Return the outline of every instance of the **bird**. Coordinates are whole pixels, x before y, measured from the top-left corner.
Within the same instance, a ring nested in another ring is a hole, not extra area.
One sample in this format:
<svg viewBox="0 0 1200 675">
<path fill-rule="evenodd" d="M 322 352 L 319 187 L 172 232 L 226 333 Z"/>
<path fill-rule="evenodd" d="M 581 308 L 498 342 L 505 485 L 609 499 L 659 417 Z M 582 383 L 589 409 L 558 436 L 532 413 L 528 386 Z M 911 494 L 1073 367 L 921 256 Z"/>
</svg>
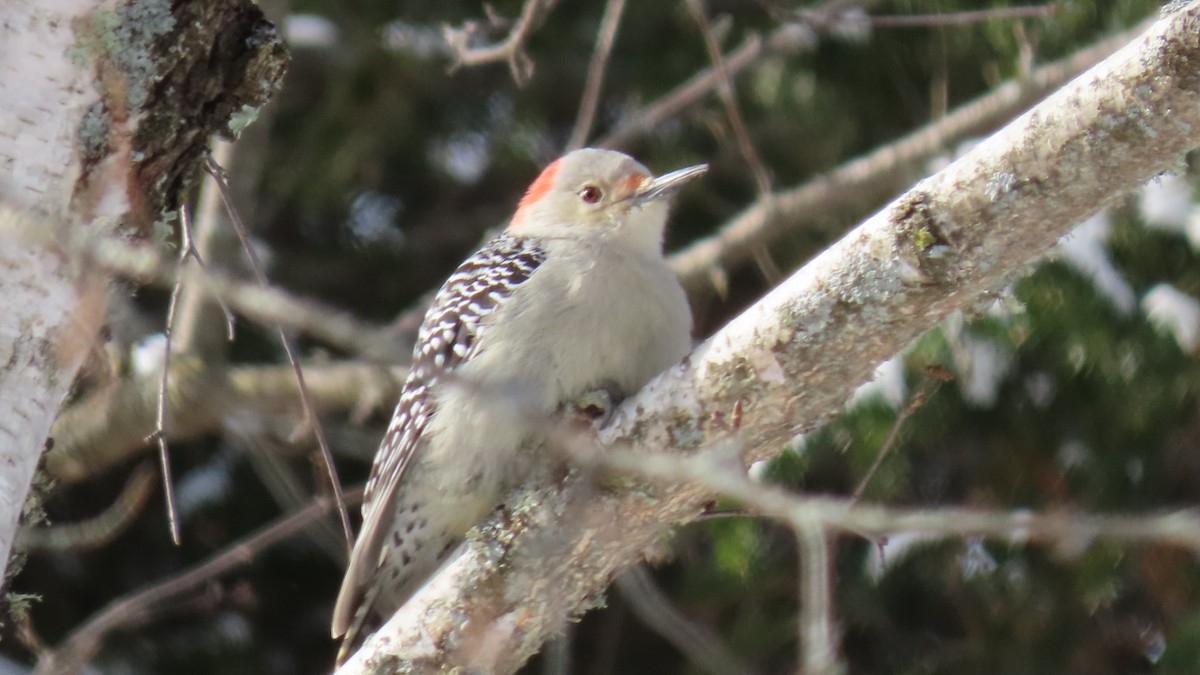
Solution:
<svg viewBox="0 0 1200 675">
<path fill-rule="evenodd" d="M 332 635 L 343 640 L 337 661 L 343 662 L 426 582 L 472 528 L 500 505 L 506 492 L 518 486 L 535 464 L 539 420 L 598 390 L 614 400 L 635 393 L 654 376 L 680 361 L 691 349 L 692 319 L 687 297 L 662 253 L 670 197 L 708 169 L 704 163 L 657 176 L 627 154 L 585 147 L 571 152 L 548 164 L 526 190 L 506 228 L 467 259 L 443 282 L 419 329 L 409 373 L 368 478 L 362 509 L 363 521 L 333 610 Z"/>
</svg>

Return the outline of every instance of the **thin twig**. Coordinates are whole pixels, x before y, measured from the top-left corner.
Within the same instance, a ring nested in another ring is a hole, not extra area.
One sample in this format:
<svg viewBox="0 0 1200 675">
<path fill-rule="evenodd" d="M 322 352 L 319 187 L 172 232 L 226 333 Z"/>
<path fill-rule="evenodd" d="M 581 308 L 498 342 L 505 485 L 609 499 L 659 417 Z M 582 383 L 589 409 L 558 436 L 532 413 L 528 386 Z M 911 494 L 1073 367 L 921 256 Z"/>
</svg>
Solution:
<svg viewBox="0 0 1200 675">
<path fill-rule="evenodd" d="M 187 280 L 179 305 L 176 333 L 173 338 L 181 352 L 195 351 L 208 330 L 212 317 L 208 308 L 214 299 L 224 316 L 226 341 L 231 343 L 235 337 L 235 318 L 229 307 L 221 296 L 205 297 L 203 284 L 193 283 L 190 272 L 184 274 Z M 219 194 L 209 176 L 202 186 L 194 219 L 192 241 L 201 258 L 212 258 L 213 243 L 221 231 L 220 213 L 221 205 Z M 221 165 L 227 164 L 232 152 L 233 143 L 225 141 L 217 141 L 214 152 Z M 211 356 L 214 345 L 206 344 L 202 348 L 206 356 Z M 202 268 L 203 274 L 208 275 L 208 268 Z"/>
<path fill-rule="evenodd" d="M 164 344 L 159 384 L 156 426 L 150 437 L 155 441 L 158 447 L 169 530 L 173 542 L 177 547 L 181 542 L 170 464 L 167 435 L 169 378 L 174 328 L 177 308 L 186 275 L 182 273 L 188 262 L 194 260 L 199 267 L 203 267 L 200 255 L 194 244 L 190 225 L 188 208 L 185 204 L 180 209 L 180 240 L 178 266 L 180 272 L 177 276 L 170 296 L 164 333 Z"/>
<path fill-rule="evenodd" d="M 172 542 L 177 546 L 182 542 L 178 525 L 170 463 L 166 428 L 168 406 L 166 400 L 167 395 L 171 347 L 170 342 L 170 327 L 173 321 L 175 306 L 177 302 L 179 284 L 172 293 L 168 311 L 158 401 L 155 429 L 149 437 L 157 444 L 169 531 Z"/>
<path fill-rule="evenodd" d="M 53 650 L 40 659 L 35 674 L 75 672 L 95 655 L 107 635 L 116 630 L 146 624 L 165 603 L 203 586 L 233 569 L 250 562 L 265 549 L 311 526 L 313 522 L 326 515 L 336 502 L 327 497 L 318 497 L 310 505 L 289 514 L 230 545 L 204 561 L 150 586 L 114 600 L 76 629 Z M 346 497 L 355 502 L 361 499 L 361 489 L 347 491 Z"/>
<path fill-rule="evenodd" d="M 750 136 L 737 101 L 734 86 L 711 23 L 708 18 L 704 0 L 687 0 L 687 6 L 702 35 L 705 46 L 717 77 L 717 91 L 737 141 L 739 151 L 750 169 L 755 181 L 762 207 L 769 211 L 771 207 L 772 185 L 769 173 Z M 759 270 L 769 285 L 774 286 L 783 276 L 766 246 L 756 247 L 753 256 Z"/>
<path fill-rule="evenodd" d="M 744 675 L 751 672 L 722 643 L 720 639 L 704 626 L 692 621 L 677 609 L 659 587 L 644 564 L 639 564 L 617 577 L 614 583 L 622 597 L 642 623 L 662 636 L 691 661 L 693 665 L 712 675 Z"/>
<path fill-rule="evenodd" d="M 483 47 L 473 47 L 470 43 L 476 31 L 474 27 L 460 28 L 444 27 L 445 37 L 455 55 L 455 60 L 451 67 L 451 71 L 463 66 L 474 66 L 501 61 L 507 62 L 515 82 L 520 86 L 527 84 L 532 75 L 533 61 L 525 51 L 525 43 L 534 31 L 540 27 L 559 0 L 526 0 L 520 14 L 507 37 L 499 43 Z"/>
<path fill-rule="evenodd" d="M 771 194 L 771 183 L 768 171 L 751 139 L 736 99 L 733 83 L 727 66 L 708 18 L 704 0 L 687 0 L 687 6 L 703 37 L 705 46 L 717 77 L 717 93 L 722 102 L 744 159 L 750 167 L 760 195 L 765 197 Z"/>
<path fill-rule="evenodd" d="M 228 342 L 232 342 L 236 336 L 236 319 L 233 313 L 227 304 L 219 295 L 214 298 L 222 312 L 225 328 L 225 337 Z M 189 235 L 190 246 L 193 253 L 191 258 L 202 275 L 207 276 L 209 271 L 203 257 L 195 244 L 195 240 Z M 181 209 L 181 219 L 186 211 L 186 209 Z"/>
<path fill-rule="evenodd" d="M 897 415 L 889 432 L 871 464 L 852 494 L 852 501 L 859 501 L 872 479 L 894 446 L 899 435 L 900 430 L 911 415 L 917 411 L 936 390 L 941 382 L 937 380 L 926 380 L 926 384 L 912 395 Z"/>
<path fill-rule="evenodd" d="M 264 433 L 251 422 L 244 426 L 239 424 L 229 426 L 238 446 L 244 451 L 253 472 L 279 509 L 286 512 L 300 507 L 311 501 L 311 494 L 302 477 L 301 470 L 286 460 L 288 447 L 293 446 L 293 440 L 280 434 Z M 311 539 L 337 566 L 344 563 L 346 553 L 340 528 L 333 523 L 321 522 L 311 533 Z"/>
<path fill-rule="evenodd" d="M 828 0 L 821 5 L 806 12 L 806 21 L 791 23 L 774 30 L 765 38 L 759 35 L 752 35 L 740 46 L 722 57 L 728 77 L 732 77 L 765 55 L 794 53 L 815 48 L 818 43 L 819 32 L 832 30 L 838 27 L 838 20 L 849 6 L 868 6 L 873 0 Z M 653 103 L 631 114 L 617 127 L 596 142 L 597 147 L 623 148 L 639 135 L 649 132 L 665 120 L 685 110 L 719 86 L 720 79 L 714 67 L 697 73 Z"/>
<path fill-rule="evenodd" d="M 833 617 L 832 581 L 830 572 L 831 554 L 828 544 L 828 535 L 819 527 L 809 527 L 796 530 L 799 564 L 800 592 L 800 673 L 807 675 L 830 675 L 841 671 L 837 663 L 837 643 L 835 623 Z"/>
<path fill-rule="evenodd" d="M 1050 16 L 1062 10 L 1062 6 L 1055 4 L 1035 6 L 1024 6 L 919 15 L 867 15 L 861 11 L 870 3 L 853 0 L 837 0 L 821 10 L 793 9 L 771 0 L 754 0 L 779 21 L 802 23 L 816 29 L 828 30 L 849 10 L 858 9 L 855 19 L 880 27 L 937 26 L 965 25 L 992 20 Z"/>
<path fill-rule="evenodd" d="M 653 103 L 629 115 L 614 129 L 596 141 L 595 146 L 619 149 L 629 145 L 636 137 L 649 132 L 664 121 L 680 113 L 714 90 L 719 81 L 715 69 L 710 68 L 696 74 Z M 740 71 L 756 61 L 764 54 L 779 51 L 794 51 L 815 46 L 817 37 L 806 26 L 790 25 L 777 30 L 765 41 L 758 35 L 751 36 L 739 47 L 724 57 L 730 76 Z"/>
<path fill-rule="evenodd" d="M 870 24 L 877 27 L 894 27 L 959 26 L 999 19 L 1008 19 L 1051 16 L 1062 10 L 1061 5 L 1052 4 L 1040 6 L 1026 6 L 999 8 L 937 14 L 913 15 L 875 15 L 867 17 Z"/>
<path fill-rule="evenodd" d="M 275 328 L 295 375 L 302 405 L 317 440 L 333 494 L 338 507 L 338 512 L 348 547 L 352 546 L 354 537 L 342 489 L 330 449 L 310 394 L 305 384 L 303 373 L 290 338 L 281 325 L 276 324 Z M 232 223 L 239 237 L 256 280 L 261 286 L 268 287 L 268 281 L 260 261 L 251 243 L 248 232 L 234 204 L 223 169 L 210 157 L 206 157 L 205 168 L 215 180 L 223 198 Z"/>
<path fill-rule="evenodd" d="M 18 549 L 26 551 L 79 551 L 95 549 L 110 542 L 130 525 L 141 511 L 152 492 L 155 472 L 152 463 L 144 463 L 135 468 L 116 500 L 99 515 L 80 522 L 62 523 L 40 527 L 25 526 L 20 532 L 17 542 Z"/>
<path fill-rule="evenodd" d="M 608 62 L 626 2 L 626 0 L 608 0 L 600 26 L 576 120 L 572 133 L 566 147 L 567 152 L 582 147 L 586 142 L 591 131 Z"/>
<path fill-rule="evenodd" d="M 197 396 L 187 404 L 193 419 L 207 417 L 198 413 L 197 407 L 211 407 L 209 419 L 221 426 L 246 453 L 251 467 L 282 511 L 289 511 L 307 503 L 312 498 L 298 471 L 286 458 L 290 449 L 297 446 L 284 434 L 267 431 L 275 420 L 256 399 L 249 402 L 232 391 L 221 391 L 219 402 L 210 402 L 207 396 Z M 215 248 L 231 273 L 245 273 L 245 268 L 236 264 L 240 251 L 239 239 L 228 219 L 219 188 L 213 176 L 205 174 L 193 227 L 195 244 L 207 259 L 214 259 Z M 188 344 L 203 352 L 204 365 L 226 362 L 228 347 L 218 343 L 214 333 L 216 314 L 211 300 L 198 285 L 192 285 L 181 303 L 177 345 L 186 350 Z M 323 523 L 311 538 L 336 562 L 341 562 L 345 555 L 341 532 L 336 525 Z M 218 164 L 229 167 L 234 158 L 235 145 L 228 141 L 213 142 L 212 155 Z M 243 156 L 240 166 L 245 169 L 248 163 Z M 232 329 L 226 309 L 226 327 Z M 294 375 L 289 371 L 289 382 L 295 383 Z M 312 370 L 307 385 L 313 386 Z M 310 390 L 319 402 L 322 396 Z M 259 136 L 263 133 L 256 123 L 255 128 Z M 232 341 L 232 330 L 228 330 L 228 337 Z M 293 391 L 290 401 L 297 399 Z M 225 308 L 218 295 L 217 300 Z"/>
</svg>

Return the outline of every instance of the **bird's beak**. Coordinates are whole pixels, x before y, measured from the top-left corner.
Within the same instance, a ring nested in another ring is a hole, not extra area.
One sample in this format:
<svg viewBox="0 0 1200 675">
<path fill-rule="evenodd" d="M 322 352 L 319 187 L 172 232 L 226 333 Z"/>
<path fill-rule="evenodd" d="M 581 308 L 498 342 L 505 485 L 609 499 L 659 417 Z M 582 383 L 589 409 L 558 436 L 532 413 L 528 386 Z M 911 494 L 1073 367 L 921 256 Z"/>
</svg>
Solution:
<svg viewBox="0 0 1200 675">
<path fill-rule="evenodd" d="M 670 172 L 646 181 L 639 186 L 632 196 L 634 203 L 638 205 L 644 204 L 662 197 L 670 196 L 683 186 L 702 175 L 708 170 L 708 164 L 701 164 Z"/>
</svg>

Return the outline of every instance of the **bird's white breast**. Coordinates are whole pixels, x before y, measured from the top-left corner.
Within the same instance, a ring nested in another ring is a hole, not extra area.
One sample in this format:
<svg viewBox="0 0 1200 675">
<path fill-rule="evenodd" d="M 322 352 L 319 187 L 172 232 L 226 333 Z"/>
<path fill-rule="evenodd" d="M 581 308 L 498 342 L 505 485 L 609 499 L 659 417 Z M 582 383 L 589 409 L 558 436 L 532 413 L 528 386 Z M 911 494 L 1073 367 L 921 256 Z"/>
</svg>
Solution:
<svg viewBox="0 0 1200 675">
<path fill-rule="evenodd" d="M 501 469 L 491 451 L 521 444 L 557 407 L 599 387 L 615 385 L 621 394 L 632 395 L 654 376 L 679 361 L 690 349 L 691 315 L 684 292 L 665 261 L 630 251 L 610 242 L 550 241 L 545 242 L 547 258 L 482 325 L 475 355 L 453 373 L 455 382 L 441 388 L 436 405 L 440 414 L 455 408 L 454 416 L 436 414 L 427 433 L 441 441 L 430 446 L 429 453 L 453 452 L 475 473 L 482 471 L 484 480 Z M 444 425 L 448 419 L 456 420 L 453 429 Z"/>
<path fill-rule="evenodd" d="M 547 242 L 547 258 L 517 295 L 494 315 L 494 324 L 509 327 L 517 336 L 492 335 L 486 327 L 480 345 L 481 355 L 527 366 L 508 372 L 513 382 L 528 384 L 530 394 L 542 410 L 549 410 L 603 384 L 615 384 L 623 394 L 632 394 L 655 375 L 680 360 L 690 349 L 691 318 L 686 298 L 673 273 L 661 258 L 651 258 L 607 241 L 559 243 Z M 501 342 L 505 346 L 494 354 L 486 353 Z"/>
</svg>

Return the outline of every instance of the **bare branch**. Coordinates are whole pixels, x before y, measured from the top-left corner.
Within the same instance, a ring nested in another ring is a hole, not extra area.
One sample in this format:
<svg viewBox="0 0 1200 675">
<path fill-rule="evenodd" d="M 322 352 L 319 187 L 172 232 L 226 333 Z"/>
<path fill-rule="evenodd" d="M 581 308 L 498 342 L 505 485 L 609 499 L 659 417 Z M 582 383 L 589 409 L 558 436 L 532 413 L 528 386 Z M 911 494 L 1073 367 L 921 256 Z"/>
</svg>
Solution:
<svg viewBox="0 0 1200 675">
<path fill-rule="evenodd" d="M 816 48 L 819 32 L 842 29 L 847 9 L 871 5 L 874 0 L 826 0 L 824 3 L 806 12 L 804 21 L 790 24 L 775 30 L 765 39 L 757 35 L 751 36 L 738 48 L 722 57 L 727 77 L 731 78 L 766 55 L 798 53 Z M 712 92 L 720 85 L 721 78 L 714 66 L 696 74 L 650 105 L 633 113 L 616 128 L 596 142 L 597 147 L 624 148 L 636 137 L 649 132 L 663 121 L 678 114 Z"/>
<path fill-rule="evenodd" d="M 678 114 L 713 91 L 719 85 L 720 79 L 714 67 L 695 75 L 652 104 L 631 114 L 613 130 L 595 142 L 596 147 L 624 148 L 635 138 L 651 131 L 662 122 Z M 776 30 L 765 40 L 759 36 L 751 36 L 739 47 L 722 58 L 730 77 L 755 62 L 765 54 L 790 53 L 811 49 L 816 46 L 816 35 L 809 27 L 793 23 Z"/>
<path fill-rule="evenodd" d="M 608 0 L 598 34 L 592 58 L 590 62 L 584 91 L 573 130 L 565 150 L 569 151 L 582 147 L 586 142 L 591 131 L 608 62 L 625 5 L 627 0 Z"/>
<path fill-rule="evenodd" d="M 99 650 L 109 633 L 143 625 L 164 609 L 166 604 L 198 589 L 234 569 L 250 562 L 265 549 L 311 526 L 336 506 L 336 500 L 319 496 L 309 506 L 289 514 L 234 543 L 194 567 L 113 601 L 73 631 L 53 650 L 42 655 L 35 670 L 35 675 L 54 675 L 67 672 L 78 672 Z M 346 497 L 356 503 L 361 499 L 361 490 L 347 491 Z"/>
<path fill-rule="evenodd" d="M 895 445 L 901 429 L 912 414 L 916 412 L 940 386 L 941 381 L 930 377 L 926 379 L 921 388 L 911 396 L 897 415 L 887 436 L 877 452 L 876 456 L 851 495 L 854 500 L 860 499 L 869 485 L 873 477 Z"/>
<path fill-rule="evenodd" d="M 828 535 L 818 526 L 796 529 L 801 597 L 800 602 L 800 672 L 804 675 L 831 675 L 844 672 L 846 668 L 839 666 L 837 656 L 838 652 L 835 624 L 833 618 L 832 582 L 830 567 L 832 563 Z"/>
<path fill-rule="evenodd" d="M 773 0 L 754 0 L 778 20 L 788 22 L 797 22 L 817 28 L 830 29 L 832 23 L 845 18 L 843 15 L 857 9 L 854 19 L 879 27 L 920 26 L 958 26 L 994 20 L 1043 17 L 1052 15 L 1062 10 L 1059 4 L 997 8 L 980 10 L 920 15 L 867 15 L 862 11 L 869 3 L 856 0 L 839 0 L 820 14 L 808 9 L 793 9 Z"/>
<path fill-rule="evenodd" d="M 176 279 L 170 295 L 164 332 L 165 340 L 162 356 L 155 429 L 147 439 L 157 442 L 169 532 L 173 543 L 178 546 L 181 542 L 170 464 L 167 436 L 168 404 L 168 383 L 174 330 L 177 310 L 185 275 L 181 273 Z M 198 251 L 195 247 L 189 220 L 188 210 L 185 206 L 180 208 L 180 236 L 178 266 L 182 271 L 189 261 L 195 261 L 199 269 L 204 267 Z M 232 322 L 229 328 L 232 335 Z"/>
<path fill-rule="evenodd" d="M 299 298 L 278 288 L 232 280 L 214 271 L 199 278 L 199 283 L 208 292 L 224 301 L 237 313 L 267 325 L 278 325 L 310 336 L 322 342 L 350 352 L 387 362 L 404 361 L 407 357 L 407 350 L 398 347 L 394 331 L 364 323 L 344 311 L 322 305 L 312 300 Z M 179 271 L 164 254 L 151 246 L 132 244 L 114 237 L 100 238 L 77 232 L 69 241 L 59 242 L 80 259 L 92 262 L 106 272 L 146 283 L 171 287 Z"/>
<path fill-rule="evenodd" d="M 695 667 L 702 669 L 712 675 L 747 675 L 752 672 L 740 663 L 719 638 L 704 626 L 690 620 L 680 612 L 658 586 L 645 565 L 636 565 L 615 579 L 614 584 L 634 613 L 645 625 L 658 633 L 690 660 Z"/>
<path fill-rule="evenodd" d="M 711 453 L 687 456 L 661 453 L 647 454 L 626 449 L 607 449 L 576 453 L 578 460 L 676 487 L 682 484 L 701 487 L 707 494 L 717 493 L 739 501 L 758 514 L 774 518 L 798 530 L 817 529 L 828 532 L 883 537 L 900 533 L 922 533 L 955 538 L 977 536 L 1017 543 L 1045 542 L 1059 545 L 1071 550 L 1082 550 L 1099 539 L 1128 544 L 1158 543 L 1179 546 L 1200 554 L 1200 517 L 1192 510 L 1146 514 L 1096 515 L 1061 511 L 1041 513 L 1026 510 L 1004 511 L 954 507 L 912 508 L 856 503 L 851 500 L 805 496 L 750 480 L 743 472 L 733 470 Z"/>
<path fill-rule="evenodd" d="M 770 200 L 753 205 L 724 225 L 717 234 L 694 242 L 671 257 L 672 265 L 691 295 L 701 293 L 726 268 L 747 260 L 761 244 L 804 223 L 818 221 L 848 207 L 861 209 L 893 194 L 908 180 L 907 168 L 946 149 L 951 144 L 1008 118 L 1078 73 L 1102 60 L 1146 30 L 1148 23 L 1143 23 L 1134 29 L 1106 39 L 1063 60 L 1038 68 L 1025 80 L 1008 82 L 939 120 L 913 132 L 895 142 L 849 162 L 802 185 L 775 193 Z"/>
<path fill-rule="evenodd" d="M 51 430 L 54 445 L 45 455 L 45 470 L 59 483 L 71 483 L 88 479 L 145 450 L 145 436 L 154 425 L 158 379 L 134 377 L 89 394 L 62 410 Z M 220 367 L 207 364 L 192 355 L 179 355 L 171 369 L 168 396 L 169 416 L 177 421 L 166 431 L 170 441 L 183 441 L 226 428 L 233 411 L 252 411 L 260 417 L 297 414 L 298 388 L 290 365 Z M 367 412 L 394 403 L 406 373 L 402 368 L 395 369 L 358 362 L 306 363 L 307 385 L 319 408 L 328 412 L 348 412 L 361 419 Z"/>
<path fill-rule="evenodd" d="M 717 90 L 738 143 L 739 149 L 744 159 L 750 167 L 760 194 L 765 196 L 771 194 L 771 182 L 768 171 L 751 139 L 738 105 L 732 80 L 712 27 L 708 19 L 704 0 L 687 0 L 687 6 L 703 37 L 705 46 L 717 77 Z"/>
<path fill-rule="evenodd" d="M 311 395 L 306 387 L 303 373 L 290 337 L 281 325 L 276 325 L 276 332 L 294 372 L 302 405 L 308 422 L 317 440 L 334 497 L 348 548 L 353 544 L 354 536 L 332 454 Z M 223 169 L 208 156 L 204 167 L 214 179 L 220 191 L 228 213 L 240 240 L 256 280 L 261 287 L 268 287 L 269 283 L 259 259 L 251 243 L 248 232 L 234 204 Z"/>
<path fill-rule="evenodd" d="M 721 52 L 715 32 L 708 19 L 704 0 L 687 0 L 687 6 L 702 35 L 705 46 L 717 77 L 717 91 L 736 139 L 740 153 L 751 170 L 762 203 L 769 212 L 771 207 L 772 183 L 769 172 L 751 138 L 737 101 L 733 82 Z M 773 286 L 783 277 L 765 245 L 755 246 L 752 256 L 765 280 Z"/>
<path fill-rule="evenodd" d="M 480 28 L 474 24 L 461 28 L 444 27 L 443 31 L 447 42 L 455 53 L 455 60 L 451 67 L 451 71 L 464 66 L 474 66 L 501 61 L 507 62 L 515 82 L 520 86 L 526 85 L 532 76 L 534 63 L 525 50 L 525 44 L 533 32 L 540 27 L 559 0 L 525 0 L 521 13 L 507 37 L 501 42 L 480 48 L 471 44 Z M 493 24 L 498 23 L 495 17 L 491 17 Z"/>
<path fill-rule="evenodd" d="M 994 20 L 1052 16 L 1063 9 L 1058 3 L 1049 5 L 1010 7 L 926 15 L 875 15 L 868 18 L 871 25 L 878 27 L 895 27 L 960 26 Z"/>
<path fill-rule="evenodd" d="M 202 350 L 208 357 L 221 354 L 225 351 L 217 347 L 214 332 L 210 300 L 205 294 L 203 284 L 196 279 L 199 274 L 206 274 L 208 270 L 187 270 L 181 264 L 179 268 L 186 281 L 179 302 L 179 315 L 172 339 L 181 352 Z M 222 206 L 219 193 L 212 178 L 206 175 L 200 190 L 193 232 L 192 243 L 197 253 L 196 260 L 214 259 L 212 251 L 215 246 L 230 235 L 222 235 Z M 233 342 L 236 322 L 233 314 L 224 300 L 217 296 L 216 302 L 224 317 L 226 342 Z M 227 141 L 216 141 L 213 152 L 219 163 L 226 165 L 231 157 L 233 144 Z M 257 119 L 254 128 L 258 128 L 262 121 Z"/>
<path fill-rule="evenodd" d="M 81 522 L 69 523 L 58 523 L 48 526 L 36 527 L 27 525 L 18 533 L 17 548 L 26 551 L 78 551 L 98 548 L 110 542 L 127 528 L 137 517 L 152 493 L 155 478 L 153 464 L 145 463 L 135 468 L 116 500 L 99 515 Z"/>
</svg>

